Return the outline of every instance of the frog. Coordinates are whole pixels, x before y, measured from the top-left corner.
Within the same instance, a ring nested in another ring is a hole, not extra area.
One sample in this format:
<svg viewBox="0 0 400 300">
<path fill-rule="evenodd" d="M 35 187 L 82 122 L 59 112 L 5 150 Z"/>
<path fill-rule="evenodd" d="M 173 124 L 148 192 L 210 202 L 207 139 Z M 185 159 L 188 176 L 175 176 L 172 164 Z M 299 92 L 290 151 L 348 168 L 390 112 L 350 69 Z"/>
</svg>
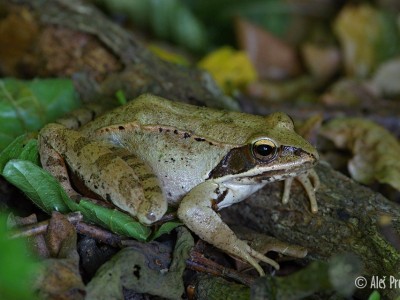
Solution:
<svg viewBox="0 0 400 300">
<path fill-rule="evenodd" d="M 276 112 L 266 116 L 202 107 L 174 101 L 150 94 L 144 94 L 128 103 L 98 117 L 76 130 L 54 123 L 47 124 L 39 133 L 38 142 L 42 166 L 57 178 L 70 197 L 75 198 L 80 195 L 72 186 L 69 174 L 75 174 L 91 192 L 135 218 L 144 225 L 150 226 L 163 218 L 169 206 L 176 209 L 178 219 L 200 238 L 226 253 L 246 262 L 253 266 L 262 277 L 266 274 L 258 261 L 264 262 L 279 270 L 279 265 L 276 261 L 253 249 L 243 240 L 239 239 L 221 218 L 218 211 L 243 200 L 269 183 L 276 181 L 285 181 L 282 202 L 287 203 L 292 182 L 295 177 L 303 186 L 309 197 L 311 212 L 316 213 L 318 209 L 315 193 L 319 184 L 318 177 L 313 169 L 319 159 L 318 151 L 307 141 L 295 132 L 292 119 L 284 113 Z"/>
</svg>

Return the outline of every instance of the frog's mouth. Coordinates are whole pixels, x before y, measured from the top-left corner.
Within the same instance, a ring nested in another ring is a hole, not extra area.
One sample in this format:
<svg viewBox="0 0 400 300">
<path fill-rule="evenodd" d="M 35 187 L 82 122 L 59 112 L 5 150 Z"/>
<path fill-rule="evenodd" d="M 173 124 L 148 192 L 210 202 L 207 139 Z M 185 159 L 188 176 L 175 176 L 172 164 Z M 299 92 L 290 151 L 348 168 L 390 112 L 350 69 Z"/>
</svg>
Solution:
<svg viewBox="0 0 400 300">
<path fill-rule="evenodd" d="M 281 165 L 272 169 L 267 170 L 262 172 L 255 175 L 240 176 L 234 179 L 242 183 L 265 183 L 277 181 L 284 180 L 288 178 L 295 177 L 308 172 L 311 168 L 312 169 L 317 163 L 316 159 L 315 161 L 303 162 L 296 164 Z"/>
</svg>

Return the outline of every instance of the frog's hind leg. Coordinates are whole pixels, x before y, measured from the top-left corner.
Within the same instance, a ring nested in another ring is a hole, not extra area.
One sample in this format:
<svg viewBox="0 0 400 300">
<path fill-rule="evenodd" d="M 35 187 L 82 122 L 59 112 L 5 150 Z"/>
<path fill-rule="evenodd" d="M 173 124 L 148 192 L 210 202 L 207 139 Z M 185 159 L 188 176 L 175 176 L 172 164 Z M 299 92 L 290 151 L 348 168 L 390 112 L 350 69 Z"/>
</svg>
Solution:
<svg viewBox="0 0 400 300">
<path fill-rule="evenodd" d="M 70 196 L 81 196 L 74 191 L 70 184 L 66 164 L 85 186 L 105 200 L 111 202 L 116 206 L 132 215 L 137 217 L 143 224 L 150 224 L 160 219 L 164 214 L 167 208 L 167 204 L 162 194 L 157 192 L 158 188 L 151 185 L 156 179 L 149 167 L 133 155 L 129 154 L 126 150 L 121 150 L 102 142 L 93 141 L 84 136 L 79 132 L 67 129 L 63 126 L 58 124 L 48 124 L 41 131 L 39 137 L 39 143 L 42 165 L 59 179 L 63 187 Z M 129 165 L 123 158 L 130 162 Z M 141 180 L 145 182 L 144 187 Z"/>
<path fill-rule="evenodd" d="M 159 180 L 149 165 L 140 158 L 124 149 L 118 148 L 120 149 L 115 149 L 115 153 L 119 155 L 129 166 L 136 174 L 142 187 L 145 200 L 140 205 L 138 209 L 137 216 L 140 221 L 146 224 L 150 224 L 160 219 L 165 213 L 167 209 L 167 202 L 161 189 Z"/>
<path fill-rule="evenodd" d="M 213 208 L 213 202 L 223 191 L 217 183 L 204 182 L 191 190 L 183 199 L 180 204 L 178 211 L 178 216 L 185 224 L 188 227 L 202 239 L 220 249 L 249 263 L 258 271 L 261 276 L 265 275 L 263 270 L 257 261 L 260 260 L 273 266 L 274 268 L 279 269 L 279 265 L 273 260 L 254 250 L 245 242 L 239 239 L 235 234 L 222 220 Z"/>
<path fill-rule="evenodd" d="M 40 156 L 40 160 L 43 168 L 46 170 L 56 178 L 64 190 L 71 199 L 77 200 L 81 198 L 81 195 L 75 191 L 71 184 L 68 172 L 67 166 L 64 159 L 58 151 L 54 149 L 48 139 L 43 138 L 41 133 L 38 138 L 38 143 Z M 42 129 L 44 133 L 44 131 L 53 124 L 49 124 L 46 128 Z"/>
</svg>

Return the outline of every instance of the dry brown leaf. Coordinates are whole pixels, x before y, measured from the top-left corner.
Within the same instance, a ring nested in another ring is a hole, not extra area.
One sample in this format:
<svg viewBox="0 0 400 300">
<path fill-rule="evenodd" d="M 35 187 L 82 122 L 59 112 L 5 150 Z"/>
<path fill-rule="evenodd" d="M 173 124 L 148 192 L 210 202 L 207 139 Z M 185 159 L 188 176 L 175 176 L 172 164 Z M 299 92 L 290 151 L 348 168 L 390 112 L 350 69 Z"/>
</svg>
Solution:
<svg viewBox="0 0 400 300">
<path fill-rule="evenodd" d="M 385 183 L 390 185 L 400 191 L 400 162 L 399 158 L 400 148 L 400 143 L 388 130 L 371 121 L 360 118 L 337 118 L 324 125 L 320 131 L 321 135 L 333 141 L 338 148 L 343 148 L 351 150 L 353 154 L 353 158 L 348 163 L 349 172 L 354 179 L 362 183 L 369 184 L 376 180 L 381 183 Z"/>
<path fill-rule="evenodd" d="M 40 299 L 58 299 L 67 300 L 84 299 L 85 295 L 85 287 L 82 281 L 79 270 L 79 256 L 76 249 L 76 245 L 77 235 L 74 226 L 69 222 L 65 216 L 57 212 L 54 212 L 50 221 L 46 237 L 50 251 L 53 256 L 58 258 L 47 259 L 42 262 L 40 275 L 37 277 L 35 286 Z"/>
<path fill-rule="evenodd" d="M 236 22 L 236 31 L 240 48 L 246 50 L 261 79 L 281 80 L 294 77 L 300 74 L 302 70 L 299 61 L 297 53 L 293 47 L 265 30 L 251 23 L 237 17 Z"/>
<path fill-rule="evenodd" d="M 338 48 L 334 46 L 320 46 L 316 44 L 310 43 L 304 43 L 301 48 L 302 56 L 304 60 L 305 64 L 312 75 L 319 81 L 324 81 L 329 79 L 339 71 L 341 60 L 341 56 L 340 52 Z"/>
<path fill-rule="evenodd" d="M 78 253 L 76 251 L 77 237 L 75 227 L 68 221 L 67 217 L 62 214 L 57 212 L 53 212 L 49 224 L 46 234 L 46 240 L 49 251 L 51 256 L 57 258 L 74 258 L 74 255 Z"/>
<path fill-rule="evenodd" d="M 183 281 L 182 277 L 190 251 L 194 243 L 193 238 L 187 229 L 183 227 L 177 227 L 178 238 L 171 256 L 166 246 L 156 242 L 139 245 L 136 243 L 131 247 L 124 248 L 99 268 L 95 276 L 87 285 L 87 300 L 96 299 L 122 299 L 124 290 L 131 290 L 137 293 L 145 293 L 162 297 L 168 299 L 180 299 L 184 291 Z M 172 261 L 168 261 L 172 255 Z"/>
</svg>

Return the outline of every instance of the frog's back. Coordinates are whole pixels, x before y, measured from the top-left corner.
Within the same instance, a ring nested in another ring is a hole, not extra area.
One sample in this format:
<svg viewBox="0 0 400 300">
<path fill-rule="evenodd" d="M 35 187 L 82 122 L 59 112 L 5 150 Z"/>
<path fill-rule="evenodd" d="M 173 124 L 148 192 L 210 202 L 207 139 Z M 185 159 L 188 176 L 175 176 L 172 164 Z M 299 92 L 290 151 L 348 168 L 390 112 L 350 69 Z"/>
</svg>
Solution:
<svg viewBox="0 0 400 300">
<path fill-rule="evenodd" d="M 207 107 L 201 107 L 178 102 L 171 101 L 151 94 L 144 94 L 127 104 L 116 109 L 112 112 L 102 116 L 85 126 L 82 130 L 88 132 L 92 132 L 104 127 L 121 124 L 137 124 L 141 126 L 155 125 L 164 128 L 168 127 L 181 130 L 203 138 L 212 140 L 217 142 L 240 145 L 244 143 L 252 136 L 261 132 L 254 129 L 269 128 L 268 121 L 265 117 L 251 115 L 243 113 L 212 109 Z"/>
</svg>

